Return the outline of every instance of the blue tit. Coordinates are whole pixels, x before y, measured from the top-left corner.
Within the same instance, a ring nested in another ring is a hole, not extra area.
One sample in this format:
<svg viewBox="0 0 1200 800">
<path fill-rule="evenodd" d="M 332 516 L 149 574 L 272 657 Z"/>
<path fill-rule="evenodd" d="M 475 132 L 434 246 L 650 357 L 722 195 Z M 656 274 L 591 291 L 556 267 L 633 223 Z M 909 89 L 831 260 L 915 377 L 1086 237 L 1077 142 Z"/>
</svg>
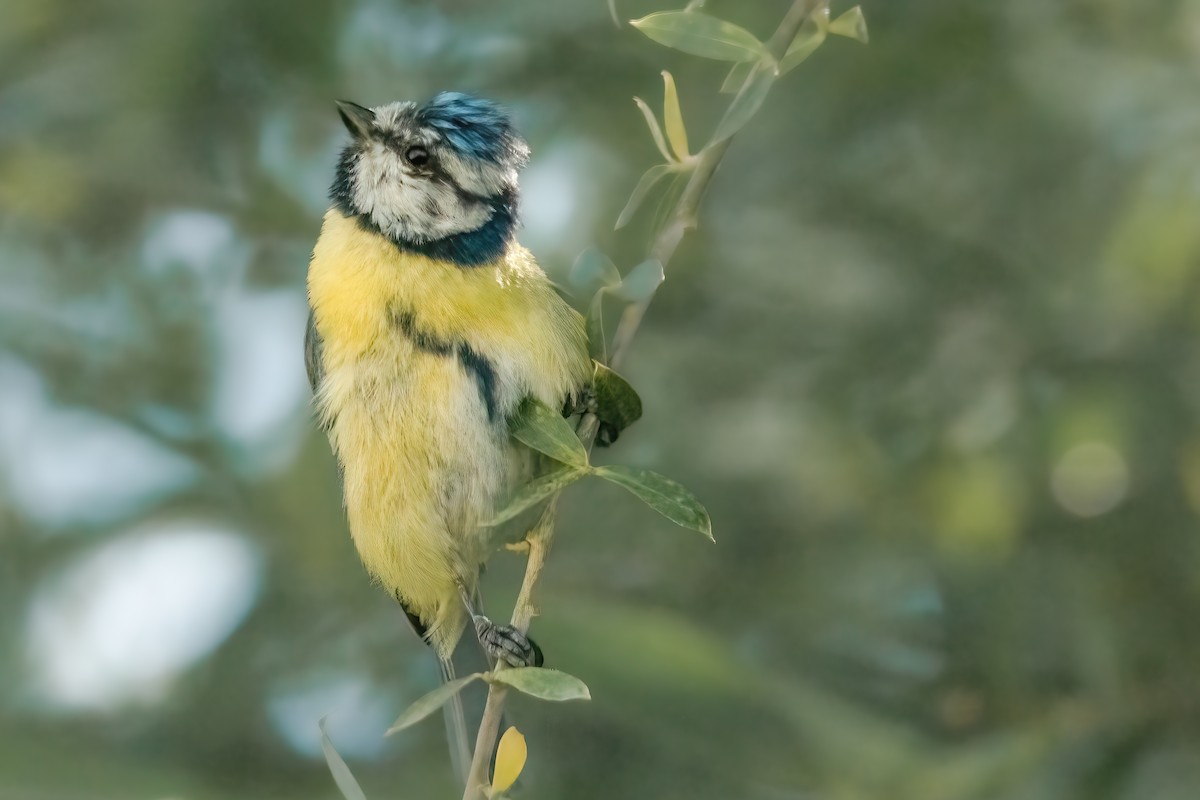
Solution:
<svg viewBox="0 0 1200 800">
<path fill-rule="evenodd" d="M 349 531 L 366 570 L 398 600 L 419 634 L 433 647 L 448 675 L 451 656 L 469 619 L 488 653 L 513 665 L 540 663 L 540 650 L 515 628 L 491 624 L 478 607 L 477 581 L 490 544 L 484 523 L 530 471 L 533 454 L 510 438 L 506 422 L 528 396 L 557 409 L 574 403 L 586 392 L 592 370 L 582 318 L 557 293 L 530 253 L 514 240 L 518 221 L 518 173 L 528 160 L 529 148 L 497 104 L 460 93 L 440 93 L 424 105 L 401 101 L 371 108 L 339 101 L 339 113 L 352 138 L 339 159 L 328 208 L 308 269 L 310 316 L 305 357 L 319 418 L 339 463 Z"/>
</svg>

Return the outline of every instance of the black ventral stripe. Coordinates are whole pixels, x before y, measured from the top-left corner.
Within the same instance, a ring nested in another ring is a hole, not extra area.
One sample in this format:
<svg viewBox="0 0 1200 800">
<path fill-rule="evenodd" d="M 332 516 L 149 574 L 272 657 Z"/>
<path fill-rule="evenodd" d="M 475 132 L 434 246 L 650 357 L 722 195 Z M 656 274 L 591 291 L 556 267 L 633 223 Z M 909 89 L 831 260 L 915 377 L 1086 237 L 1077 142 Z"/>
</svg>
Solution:
<svg viewBox="0 0 1200 800">
<path fill-rule="evenodd" d="M 487 358 L 476 351 L 463 341 L 442 339 L 420 328 L 413 313 L 408 311 L 393 310 L 392 317 L 394 324 L 414 345 L 420 351 L 441 357 L 456 357 L 464 369 L 475 376 L 482 399 L 485 404 L 489 421 L 495 423 L 499 411 L 495 368 Z"/>
</svg>

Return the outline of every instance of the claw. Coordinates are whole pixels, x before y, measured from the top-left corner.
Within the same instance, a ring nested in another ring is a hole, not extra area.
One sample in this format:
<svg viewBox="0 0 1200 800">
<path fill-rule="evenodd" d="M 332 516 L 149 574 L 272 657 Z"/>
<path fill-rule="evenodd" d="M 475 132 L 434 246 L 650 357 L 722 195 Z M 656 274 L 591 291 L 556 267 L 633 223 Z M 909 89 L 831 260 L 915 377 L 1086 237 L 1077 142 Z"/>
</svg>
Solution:
<svg viewBox="0 0 1200 800">
<path fill-rule="evenodd" d="M 490 655 L 512 667 L 542 666 L 543 662 L 543 653 L 535 642 L 518 629 L 511 625 L 498 626 L 485 616 L 475 615 L 473 621 L 478 639 Z"/>
</svg>

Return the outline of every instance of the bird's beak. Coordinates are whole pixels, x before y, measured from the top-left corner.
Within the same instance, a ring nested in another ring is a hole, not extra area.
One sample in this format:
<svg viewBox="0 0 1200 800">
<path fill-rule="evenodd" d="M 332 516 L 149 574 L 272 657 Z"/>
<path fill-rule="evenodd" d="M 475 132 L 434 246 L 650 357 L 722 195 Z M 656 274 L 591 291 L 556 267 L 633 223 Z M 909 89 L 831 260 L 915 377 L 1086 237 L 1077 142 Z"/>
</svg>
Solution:
<svg viewBox="0 0 1200 800">
<path fill-rule="evenodd" d="M 369 134 L 375 118 L 374 111 L 349 101 L 337 100 L 336 104 L 342 120 L 349 132 L 357 139 L 365 139 Z"/>
</svg>

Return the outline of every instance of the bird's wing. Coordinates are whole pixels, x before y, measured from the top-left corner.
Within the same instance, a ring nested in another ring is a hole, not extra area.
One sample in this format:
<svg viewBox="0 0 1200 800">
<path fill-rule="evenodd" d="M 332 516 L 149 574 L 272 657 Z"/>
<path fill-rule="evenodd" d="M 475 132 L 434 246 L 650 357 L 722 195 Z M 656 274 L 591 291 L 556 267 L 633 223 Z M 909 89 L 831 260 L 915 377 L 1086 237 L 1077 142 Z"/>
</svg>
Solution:
<svg viewBox="0 0 1200 800">
<path fill-rule="evenodd" d="M 316 328 L 314 314 L 310 311 L 308 317 L 304 343 L 305 351 L 305 366 L 312 391 L 316 391 L 324 375 L 324 369 L 322 361 L 322 339 Z"/>
<path fill-rule="evenodd" d="M 305 366 L 311 389 L 315 394 L 324 376 L 324 366 L 322 356 L 323 342 L 315 323 L 315 319 L 310 309 L 305 336 Z M 319 415 L 321 427 L 328 432 L 334 420 L 323 415 Z"/>
</svg>

